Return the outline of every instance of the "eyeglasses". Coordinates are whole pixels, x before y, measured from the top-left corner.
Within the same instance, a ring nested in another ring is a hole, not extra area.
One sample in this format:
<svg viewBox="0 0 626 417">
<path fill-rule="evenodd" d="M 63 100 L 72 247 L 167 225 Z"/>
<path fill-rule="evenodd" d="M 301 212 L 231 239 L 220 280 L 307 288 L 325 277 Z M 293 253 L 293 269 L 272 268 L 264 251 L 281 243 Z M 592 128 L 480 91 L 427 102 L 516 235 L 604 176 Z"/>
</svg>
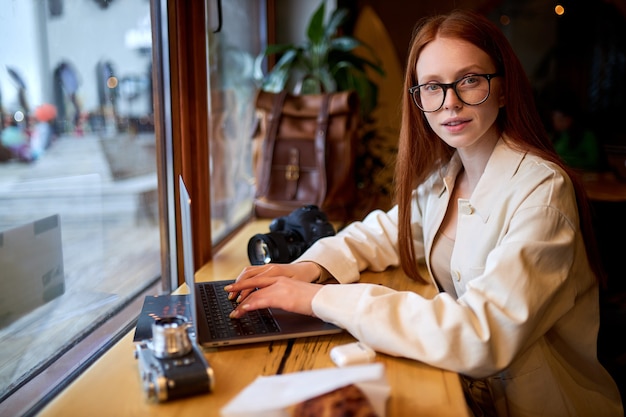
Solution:
<svg viewBox="0 0 626 417">
<path fill-rule="evenodd" d="M 433 112 L 437 111 L 443 106 L 448 89 L 452 88 L 455 92 L 460 101 L 467 105 L 478 105 L 486 101 L 490 94 L 490 83 L 491 79 L 502 74 L 497 73 L 491 74 L 476 74 L 465 76 L 451 83 L 427 83 L 411 87 L 409 91 L 416 106 L 425 112 Z"/>
</svg>

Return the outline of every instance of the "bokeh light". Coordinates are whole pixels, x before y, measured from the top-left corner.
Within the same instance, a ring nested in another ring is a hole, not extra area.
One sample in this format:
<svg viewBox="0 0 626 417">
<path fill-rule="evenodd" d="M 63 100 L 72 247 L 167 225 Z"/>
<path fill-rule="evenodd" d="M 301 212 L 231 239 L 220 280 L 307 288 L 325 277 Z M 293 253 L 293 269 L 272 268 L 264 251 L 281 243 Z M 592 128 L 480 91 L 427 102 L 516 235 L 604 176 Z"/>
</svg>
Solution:
<svg viewBox="0 0 626 417">
<path fill-rule="evenodd" d="M 565 13 L 565 9 L 562 5 L 558 4 L 557 4 L 554 9 L 555 13 L 560 16 L 564 14 Z"/>
<path fill-rule="evenodd" d="M 111 89 L 116 88 L 118 84 L 118 80 L 116 77 L 112 76 L 107 79 L 107 87 Z"/>
</svg>

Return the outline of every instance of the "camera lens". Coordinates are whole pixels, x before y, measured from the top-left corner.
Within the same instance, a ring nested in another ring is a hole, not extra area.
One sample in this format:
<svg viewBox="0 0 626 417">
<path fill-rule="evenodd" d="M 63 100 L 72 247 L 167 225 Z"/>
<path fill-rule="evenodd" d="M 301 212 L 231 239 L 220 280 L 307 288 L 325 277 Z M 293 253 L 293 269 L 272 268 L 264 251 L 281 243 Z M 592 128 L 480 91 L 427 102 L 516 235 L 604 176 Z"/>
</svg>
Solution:
<svg viewBox="0 0 626 417">
<path fill-rule="evenodd" d="M 257 234 L 250 239 L 248 246 L 248 253 L 249 259 L 252 265 L 263 265 L 269 263 L 273 263 L 288 262 L 284 255 L 289 253 L 289 249 L 281 233 L 275 232 L 276 233 L 261 234 Z"/>
<path fill-rule="evenodd" d="M 192 349 L 191 342 L 188 335 L 187 330 L 190 326 L 188 321 L 185 317 L 179 316 L 166 316 L 155 320 L 152 325 L 152 342 L 154 354 L 157 358 L 165 358 L 182 356 L 186 354 Z"/>
<path fill-rule="evenodd" d="M 260 265 L 270 263 L 272 259 L 269 252 L 269 249 L 266 242 L 261 239 L 257 239 L 250 242 L 249 251 L 250 258 L 254 260 L 253 264 Z"/>
<path fill-rule="evenodd" d="M 300 256 L 306 248 L 306 244 L 297 233 L 285 232 L 272 232 L 265 234 L 258 234 L 253 236 L 248 243 L 248 254 L 251 265 L 263 265 L 269 263 L 288 263 Z"/>
</svg>

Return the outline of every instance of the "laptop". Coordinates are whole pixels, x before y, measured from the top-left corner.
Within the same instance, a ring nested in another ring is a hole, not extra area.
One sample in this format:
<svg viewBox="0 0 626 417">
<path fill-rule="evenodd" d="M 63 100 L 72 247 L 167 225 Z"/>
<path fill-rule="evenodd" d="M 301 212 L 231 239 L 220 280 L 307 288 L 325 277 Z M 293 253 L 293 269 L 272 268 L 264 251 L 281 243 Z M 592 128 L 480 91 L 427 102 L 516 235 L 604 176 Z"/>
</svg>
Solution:
<svg viewBox="0 0 626 417">
<path fill-rule="evenodd" d="M 189 289 L 192 328 L 195 333 L 197 343 L 205 347 L 210 347 L 247 344 L 259 342 L 333 334 L 343 332 L 341 328 L 314 317 L 289 312 L 279 309 L 272 308 L 253 311 L 238 319 L 232 319 L 227 316 L 233 309 L 236 302 L 227 299 L 227 293 L 223 288 L 228 284 L 234 282 L 234 279 L 217 281 L 201 282 L 195 282 L 194 277 L 195 269 L 193 259 L 191 212 L 191 200 L 182 178 L 179 176 L 181 214 L 182 242 L 185 281 Z M 231 333 L 226 335 L 222 333 Z"/>
<path fill-rule="evenodd" d="M 59 296 L 65 292 L 65 287 L 60 216 L 56 214 L 32 222 L 0 231 L 0 327 L 4 327 L 23 315 Z"/>
</svg>

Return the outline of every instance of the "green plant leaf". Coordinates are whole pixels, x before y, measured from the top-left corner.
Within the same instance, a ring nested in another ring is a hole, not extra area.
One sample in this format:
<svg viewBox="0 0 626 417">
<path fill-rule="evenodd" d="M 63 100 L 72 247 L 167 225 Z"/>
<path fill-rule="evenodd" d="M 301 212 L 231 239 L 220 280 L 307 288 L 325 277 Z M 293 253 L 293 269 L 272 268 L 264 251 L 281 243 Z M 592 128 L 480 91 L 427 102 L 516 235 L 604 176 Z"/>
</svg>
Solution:
<svg viewBox="0 0 626 417">
<path fill-rule="evenodd" d="M 285 52 L 293 49 L 297 49 L 297 46 L 293 44 L 278 44 L 274 45 L 269 45 L 265 48 L 264 55 L 269 56 L 275 54 L 281 54 Z"/>
<path fill-rule="evenodd" d="M 293 49 L 286 51 L 275 65 L 272 71 L 277 70 L 291 70 L 295 62 L 299 56 L 299 51 L 296 49 Z"/>
<path fill-rule="evenodd" d="M 339 28 L 345 21 L 348 15 L 348 10 L 344 8 L 340 8 L 333 11 L 325 30 L 325 38 L 329 39 L 336 35 Z"/>
<path fill-rule="evenodd" d="M 335 79 L 331 73 L 327 68 L 324 68 L 321 72 L 320 70 L 319 79 L 320 79 L 325 92 L 333 92 L 337 91 L 337 83 Z"/>
<path fill-rule="evenodd" d="M 286 51 L 265 78 L 262 85 L 262 88 L 267 91 L 276 92 L 280 91 L 284 89 L 293 71 L 294 65 L 298 58 L 298 50 L 291 49 Z"/>
<path fill-rule="evenodd" d="M 330 49 L 348 52 L 363 44 L 361 42 L 354 38 L 346 36 L 341 36 L 343 37 L 338 37 L 330 40 L 330 44 L 329 49 Z"/>
<path fill-rule="evenodd" d="M 370 68 L 382 76 L 386 75 L 385 74 L 384 69 L 376 62 L 370 60 L 361 56 L 354 54 L 340 54 L 338 57 L 331 53 L 329 56 L 329 61 L 334 62 L 345 62 L 349 63 L 356 69 L 360 71 L 365 72 L 366 68 Z"/>
<path fill-rule="evenodd" d="M 323 1 L 318 8 L 314 13 L 311 18 L 308 25 L 307 32 L 307 36 L 312 44 L 316 44 L 322 41 L 325 33 L 324 27 L 325 1 Z"/>
<path fill-rule="evenodd" d="M 273 71 L 266 76 L 264 80 L 262 85 L 262 89 L 269 92 L 274 92 L 276 93 L 282 91 L 285 87 L 290 76 L 290 73 L 285 71 Z"/>
<path fill-rule="evenodd" d="M 320 82 L 311 78 L 306 78 L 308 79 L 304 79 L 300 88 L 300 94 L 317 94 L 321 92 Z"/>
</svg>

